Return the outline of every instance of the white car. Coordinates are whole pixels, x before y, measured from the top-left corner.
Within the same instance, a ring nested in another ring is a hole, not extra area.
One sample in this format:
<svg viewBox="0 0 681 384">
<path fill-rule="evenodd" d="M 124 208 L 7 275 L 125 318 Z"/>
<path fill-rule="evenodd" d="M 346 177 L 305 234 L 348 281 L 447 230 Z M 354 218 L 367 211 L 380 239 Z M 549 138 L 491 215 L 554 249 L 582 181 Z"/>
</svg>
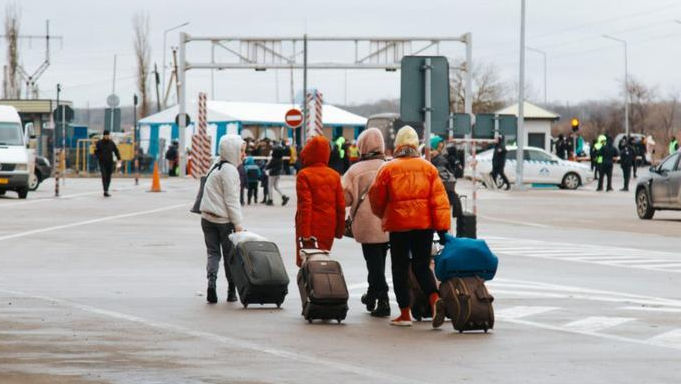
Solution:
<svg viewBox="0 0 681 384">
<path fill-rule="evenodd" d="M 563 160 L 539 148 L 527 147 L 524 151 L 524 184 L 552 184 L 567 189 L 576 189 L 580 186 L 593 182 L 593 175 L 589 166 L 575 162 Z M 491 178 L 493 150 L 487 150 L 477 155 L 476 179 L 487 183 L 491 182 Z M 507 146 L 507 158 L 504 171 L 511 184 L 515 182 L 516 164 L 516 146 Z M 468 158 L 465 174 L 466 178 L 472 178 L 473 174 L 471 166 L 472 158 Z M 497 186 L 502 185 L 499 176 L 496 181 Z"/>
</svg>

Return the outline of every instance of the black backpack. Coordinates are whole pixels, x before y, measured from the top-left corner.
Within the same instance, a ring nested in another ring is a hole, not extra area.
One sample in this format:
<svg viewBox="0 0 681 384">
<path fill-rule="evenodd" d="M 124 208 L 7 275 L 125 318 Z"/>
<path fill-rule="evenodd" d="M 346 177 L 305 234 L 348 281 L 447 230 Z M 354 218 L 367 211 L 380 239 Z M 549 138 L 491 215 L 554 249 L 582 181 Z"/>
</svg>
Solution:
<svg viewBox="0 0 681 384">
<path fill-rule="evenodd" d="M 200 208 L 201 202 L 204 192 L 205 185 L 206 181 L 212 172 L 216 169 L 221 170 L 222 165 L 229 162 L 225 160 L 221 160 L 221 161 L 213 166 L 206 175 L 200 178 L 200 184 L 199 189 L 192 208 L 190 210 L 191 213 L 201 214 Z"/>
</svg>

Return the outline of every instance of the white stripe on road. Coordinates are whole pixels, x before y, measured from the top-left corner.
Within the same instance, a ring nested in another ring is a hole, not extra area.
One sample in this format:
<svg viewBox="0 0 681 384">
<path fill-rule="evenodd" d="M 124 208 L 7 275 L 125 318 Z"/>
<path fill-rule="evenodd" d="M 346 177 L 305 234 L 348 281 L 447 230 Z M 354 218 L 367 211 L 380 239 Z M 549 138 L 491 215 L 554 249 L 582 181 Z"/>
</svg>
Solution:
<svg viewBox="0 0 681 384">
<path fill-rule="evenodd" d="M 102 194 L 103 192 L 100 190 L 95 191 L 76 193 L 68 195 L 62 195 L 58 197 L 50 197 L 34 199 L 24 200 L 0 205 L 0 208 L 9 208 L 26 205 L 44 202 L 53 202 L 56 200 L 62 200 L 86 196 Z M 112 189 L 112 192 L 118 192 L 130 190 L 140 187 L 125 187 L 123 188 L 118 188 Z"/>
<path fill-rule="evenodd" d="M 637 306 L 624 306 L 626 307 L 621 307 L 617 309 L 624 310 L 644 311 L 655 312 L 660 312 L 677 313 L 681 313 L 681 308 L 673 308 L 659 307 Z"/>
<path fill-rule="evenodd" d="M 672 348 L 681 349 L 681 329 L 676 329 L 669 332 L 664 333 L 648 339 L 648 341 L 654 344 L 666 346 Z"/>
<path fill-rule="evenodd" d="M 502 319 L 517 319 L 525 317 L 539 314 L 560 309 L 556 307 L 528 306 L 517 306 L 513 307 L 507 308 L 501 310 L 495 311 L 495 317 Z"/>
<path fill-rule="evenodd" d="M 377 371 L 367 368 L 346 363 L 276 348 L 270 345 L 262 345 L 254 342 L 213 333 L 191 329 L 187 327 L 161 322 L 119 312 L 103 309 L 66 300 L 40 295 L 32 295 L 11 290 L 0 289 L 0 292 L 59 304 L 101 316 L 130 322 L 153 328 L 164 330 L 223 344 L 231 347 L 253 351 L 285 359 L 316 366 L 323 366 L 328 368 L 351 373 L 381 382 L 400 383 L 427 383 L 420 380 L 411 379 Z"/>
<path fill-rule="evenodd" d="M 477 216 L 482 219 L 490 221 L 492 221 L 509 224 L 529 226 L 531 227 L 542 228 L 551 228 L 551 226 L 547 225 L 530 222 L 510 220 L 497 218 L 485 215 L 482 215 L 478 214 Z"/>
<path fill-rule="evenodd" d="M 623 324 L 635 320 L 634 318 L 614 317 L 592 316 L 565 324 L 565 327 L 578 331 L 585 332 L 596 332 Z"/>
<path fill-rule="evenodd" d="M 170 210 L 182 207 L 187 207 L 188 203 L 183 203 L 154 209 L 110 216 L 100 217 L 100 218 L 88 220 L 72 223 L 43 228 L 2 236 L 0 236 L 0 241 L 23 237 L 41 233 L 76 227 L 107 221 L 120 219 L 151 214 Z"/>
</svg>

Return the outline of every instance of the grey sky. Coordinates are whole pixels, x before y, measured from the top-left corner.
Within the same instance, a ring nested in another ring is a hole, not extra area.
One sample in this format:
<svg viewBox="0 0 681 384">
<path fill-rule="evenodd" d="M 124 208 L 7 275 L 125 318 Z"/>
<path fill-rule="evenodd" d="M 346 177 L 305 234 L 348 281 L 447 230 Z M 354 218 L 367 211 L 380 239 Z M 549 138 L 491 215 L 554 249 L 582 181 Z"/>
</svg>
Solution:
<svg viewBox="0 0 681 384">
<path fill-rule="evenodd" d="M 320 1 L 136 0 L 105 1 L 101 0 L 21 0 L 22 18 L 22 33 L 43 34 L 45 19 L 50 18 L 52 33 L 64 36 L 63 49 L 54 44 L 52 65 L 41 79 L 40 86 L 45 97 L 54 97 L 55 83 L 64 83 L 64 97 L 75 101 L 77 107 L 102 106 L 111 90 L 113 54 L 118 54 L 118 73 L 117 92 L 125 104 L 129 104 L 134 90 L 134 64 L 131 23 L 132 15 L 139 10 L 149 11 L 151 21 L 152 60 L 161 65 L 163 30 L 184 21 L 192 22 L 186 31 L 195 35 L 300 35 L 306 30 L 309 35 L 449 36 L 472 32 L 474 41 L 474 61 L 496 65 L 503 80 L 513 83 L 517 78 L 520 0 L 381 1 L 369 0 Z M 591 99 L 619 97 L 620 82 L 623 77 L 623 53 L 621 44 L 600 37 L 605 33 L 629 40 L 630 75 L 658 88 L 662 96 L 681 88 L 681 73 L 677 70 L 681 55 L 681 25 L 673 20 L 681 18 L 681 1 L 660 0 L 634 1 L 594 0 L 528 0 L 527 44 L 548 52 L 548 84 L 550 100 L 575 102 Z M 258 72 L 241 70 L 216 72 L 216 99 L 251 101 L 277 101 L 274 71 Z M 349 104 L 399 96 L 399 73 L 361 70 L 348 72 L 347 97 Z M 310 86 L 320 88 L 327 102 L 342 103 L 346 100 L 344 71 L 315 71 L 310 73 Z M 542 56 L 527 52 L 527 71 L 534 97 L 543 99 Z M 198 91 L 210 91 L 209 71 L 190 71 L 188 77 L 188 98 L 195 98 Z M 23 63 L 30 71 L 38 65 L 43 55 L 43 41 L 33 41 L 30 48 L 26 41 L 21 46 Z M 289 71 L 279 71 L 279 101 L 289 100 Z M 456 58 L 465 54 L 462 46 L 442 53 Z M 208 59 L 210 50 L 198 48 L 191 52 Z M 177 43 L 177 32 L 169 33 L 169 45 Z M 296 89 L 301 86 L 302 75 L 298 72 L 294 78 Z M 0 56 L 4 64 L 6 47 L 3 41 Z"/>
</svg>

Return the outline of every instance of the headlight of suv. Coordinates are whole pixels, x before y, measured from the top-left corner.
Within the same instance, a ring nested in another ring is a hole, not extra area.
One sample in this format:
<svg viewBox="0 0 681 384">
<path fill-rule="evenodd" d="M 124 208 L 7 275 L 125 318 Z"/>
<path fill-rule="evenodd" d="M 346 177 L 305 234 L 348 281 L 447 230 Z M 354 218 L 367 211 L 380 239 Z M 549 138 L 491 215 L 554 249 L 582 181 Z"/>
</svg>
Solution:
<svg viewBox="0 0 681 384">
<path fill-rule="evenodd" d="M 27 164 L 23 163 L 25 164 L 16 164 L 15 167 L 15 171 L 27 171 L 28 169 Z"/>
</svg>

